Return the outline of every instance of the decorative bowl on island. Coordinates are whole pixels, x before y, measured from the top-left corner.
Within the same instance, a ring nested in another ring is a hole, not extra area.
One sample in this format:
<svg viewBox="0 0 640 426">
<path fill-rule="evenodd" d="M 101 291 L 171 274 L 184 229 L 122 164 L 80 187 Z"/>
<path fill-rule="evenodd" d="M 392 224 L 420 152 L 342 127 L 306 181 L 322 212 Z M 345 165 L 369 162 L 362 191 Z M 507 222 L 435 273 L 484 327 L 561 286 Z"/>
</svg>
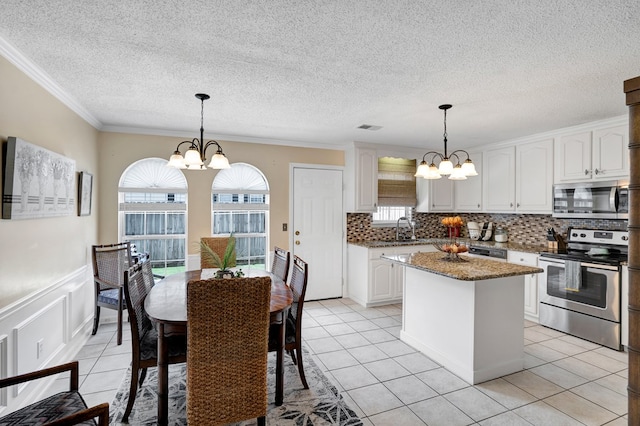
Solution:
<svg viewBox="0 0 640 426">
<path fill-rule="evenodd" d="M 468 246 L 455 242 L 454 243 L 444 244 L 432 244 L 436 249 L 447 254 L 443 259 L 447 261 L 464 262 L 467 261 L 459 257 L 459 254 L 462 253 L 468 252 Z"/>
</svg>

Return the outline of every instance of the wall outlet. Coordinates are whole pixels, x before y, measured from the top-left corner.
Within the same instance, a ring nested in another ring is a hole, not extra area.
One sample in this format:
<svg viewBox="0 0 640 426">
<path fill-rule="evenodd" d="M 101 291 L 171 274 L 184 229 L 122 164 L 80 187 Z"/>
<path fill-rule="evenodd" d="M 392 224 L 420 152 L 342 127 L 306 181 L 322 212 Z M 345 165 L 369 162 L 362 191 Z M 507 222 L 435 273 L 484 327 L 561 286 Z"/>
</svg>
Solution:
<svg viewBox="0 0 640 426">
<path fill-rule="evenodd" d="M 43 339 L 41 339 L 37 341 L 37 359 L 39 359 L 42 357 L 44 350 L 44 344 Z"/>
</svg>

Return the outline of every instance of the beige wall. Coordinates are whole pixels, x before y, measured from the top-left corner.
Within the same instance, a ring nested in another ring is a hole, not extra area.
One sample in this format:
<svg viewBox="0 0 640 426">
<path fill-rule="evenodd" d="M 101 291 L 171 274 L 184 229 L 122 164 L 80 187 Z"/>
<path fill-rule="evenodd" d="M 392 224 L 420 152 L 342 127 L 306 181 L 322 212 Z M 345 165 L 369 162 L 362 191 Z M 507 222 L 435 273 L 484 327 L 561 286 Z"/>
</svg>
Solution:
<svg viewBox="0 0 640 426">
<path fill-rule="evenodd" d="M 83 266 L 90 263 L 89 247 L 97 238 L 97 215 L 94 210 L 93 215 L 80 217 L 75 215 L 63 217 L 21 220 L 0 220 L 0 308 L 36 291 L 54 283 Z M 97 172 L 97 130 L 91 126 L 0 55 L 0 140 L 4 144 L 9 136 L 14 136 L 75 160 L 77 171 Z M 94 190 L 94 203 L 98 195 Z"/>
<path fill-rule="evenodd" d="M 270 189 L 270 247 L 277 246 L 288 249 L 288 232 L 282 231 L 282 223 L 289 223 L 289 163 L 301 163 L 344 166 L 344 151 L 246 143 L 220 141 L 226 156 L 231 163 L 238 162 L 248 163 L 260 169 L 268 181 Z M 192 139 L 195 135 L 186 135 L 182 138 L 110 133 L 101 133 L 99 137 L 99 191 L 101 195 L 99 201 L 99 238 L 101 243 L 115 242 L 118 238 L 117 189 L 119 180 L 124 170 L 134 162 L 144 158 L 155 157 L 167 159 L 182 139 Z M 187 245 L 189 253 L 197 253 L 199 237 L 210 235 L 211 186 L 217 171 L 213 170 L 201 171 L 185 171 L 188 187 L 188 240 Z M 214 152 L 209 148 L 209 156 Z"/>
<path fill-rule="evenodd" d="M 0 309 L 24 297 L 55 283 L 84 266 L 91 267 L 90 248 L 92 244 L 118 241 L 117 188 L 120 176 L 129 165 L 138 160 L 151 157 L 168 158 L 180 140 L 195 137 L 196 133 L 180 138 L 99 132 L 4 58 L 0 56 L 0 141 L 6 142 L 8 136 L 14 136 L 76 160 L 76 171 L 87 171 L 94 175 L 92 215 L 22 220 L 0 220 Z M 288 248 L 288 233 L 282 231 L 282 223 L 289 223 L 289 163 L 302 163 L 344 166 L 344 151 L 220 141 L 230 162 L 246 162 L 260 169 L 268 180 L 271 192 L 270 244 Z M 184 171 L 189 187 L 188 247 L 190 253 L 197 253 L 197 243 L 201 235 L 210 235 L 210 190 L 216 171 L 209 170 L 204 172 Z"/>
</svg>

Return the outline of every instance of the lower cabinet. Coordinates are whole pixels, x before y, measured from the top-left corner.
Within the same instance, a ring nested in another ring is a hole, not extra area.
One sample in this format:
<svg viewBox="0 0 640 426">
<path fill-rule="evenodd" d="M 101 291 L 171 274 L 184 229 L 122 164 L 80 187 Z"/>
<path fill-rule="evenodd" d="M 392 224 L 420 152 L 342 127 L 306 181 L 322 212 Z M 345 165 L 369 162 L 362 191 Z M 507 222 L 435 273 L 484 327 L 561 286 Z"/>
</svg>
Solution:
<svg viewBox="0 0 640 426">
<path fill-rule="evenodd" d="M 401 302 L 404 280 L 404 267 L 380 258 L 384 255 L 404 254 L 409 253 L 435 251 L 434 247 L 430 245 L 418 245 L 398 246 L 379 248 L 369 248 L 356 245 L 348 244 L 347 255 L 347 285 L 349 297 L 359 304 L 366 307 Z"/>
<path fill-rule="evenodd" d="M 538 301 L 538 274 L 525 275 L 524 282 L 524 307 L 525 319 L 535 322 L 539 322 Z M 508 251 L 507 260 L 510 263 L 538 267 L 538 256 L 536 253 L 532 253 L 513 251 Z"/>
</svg>

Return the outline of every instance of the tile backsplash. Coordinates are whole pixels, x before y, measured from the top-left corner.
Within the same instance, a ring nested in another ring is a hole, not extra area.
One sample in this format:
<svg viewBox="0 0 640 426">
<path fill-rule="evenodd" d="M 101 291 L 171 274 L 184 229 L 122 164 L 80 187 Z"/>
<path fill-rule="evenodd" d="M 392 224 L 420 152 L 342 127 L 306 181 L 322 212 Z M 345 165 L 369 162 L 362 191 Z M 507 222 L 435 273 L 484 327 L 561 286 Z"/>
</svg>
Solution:
<svg viewBox="0 0 640 426">
<path fill-rule="evenodd" d="M 433 238 L 446 237 L 446 229 L 441 223 L 442 218 L 448 216 L 460 216 L 466 225 L 469 221 L 482 222 L 493 222 L 494 228 L 498 225 L 507 230 L 509 241 L 523 244 L 546 245 L 546 229 L 552 228 L 566 239 L 568 227 L 577 227 L 616 230 L 627 230 L 628 220 L 586 219 L 564 219 L 554 218 L 550 215 L 518 214 L 462 213 L 414 213 L 413 217 L 416 222 L 416 238 Z M 395 236 L 395 227 L 373 227 L 371 213 L 347 213 L 347 241 L 393 240 Z M 462 226 L 461 237 L 468 237 L 466 226 Z"/>
</svg>

